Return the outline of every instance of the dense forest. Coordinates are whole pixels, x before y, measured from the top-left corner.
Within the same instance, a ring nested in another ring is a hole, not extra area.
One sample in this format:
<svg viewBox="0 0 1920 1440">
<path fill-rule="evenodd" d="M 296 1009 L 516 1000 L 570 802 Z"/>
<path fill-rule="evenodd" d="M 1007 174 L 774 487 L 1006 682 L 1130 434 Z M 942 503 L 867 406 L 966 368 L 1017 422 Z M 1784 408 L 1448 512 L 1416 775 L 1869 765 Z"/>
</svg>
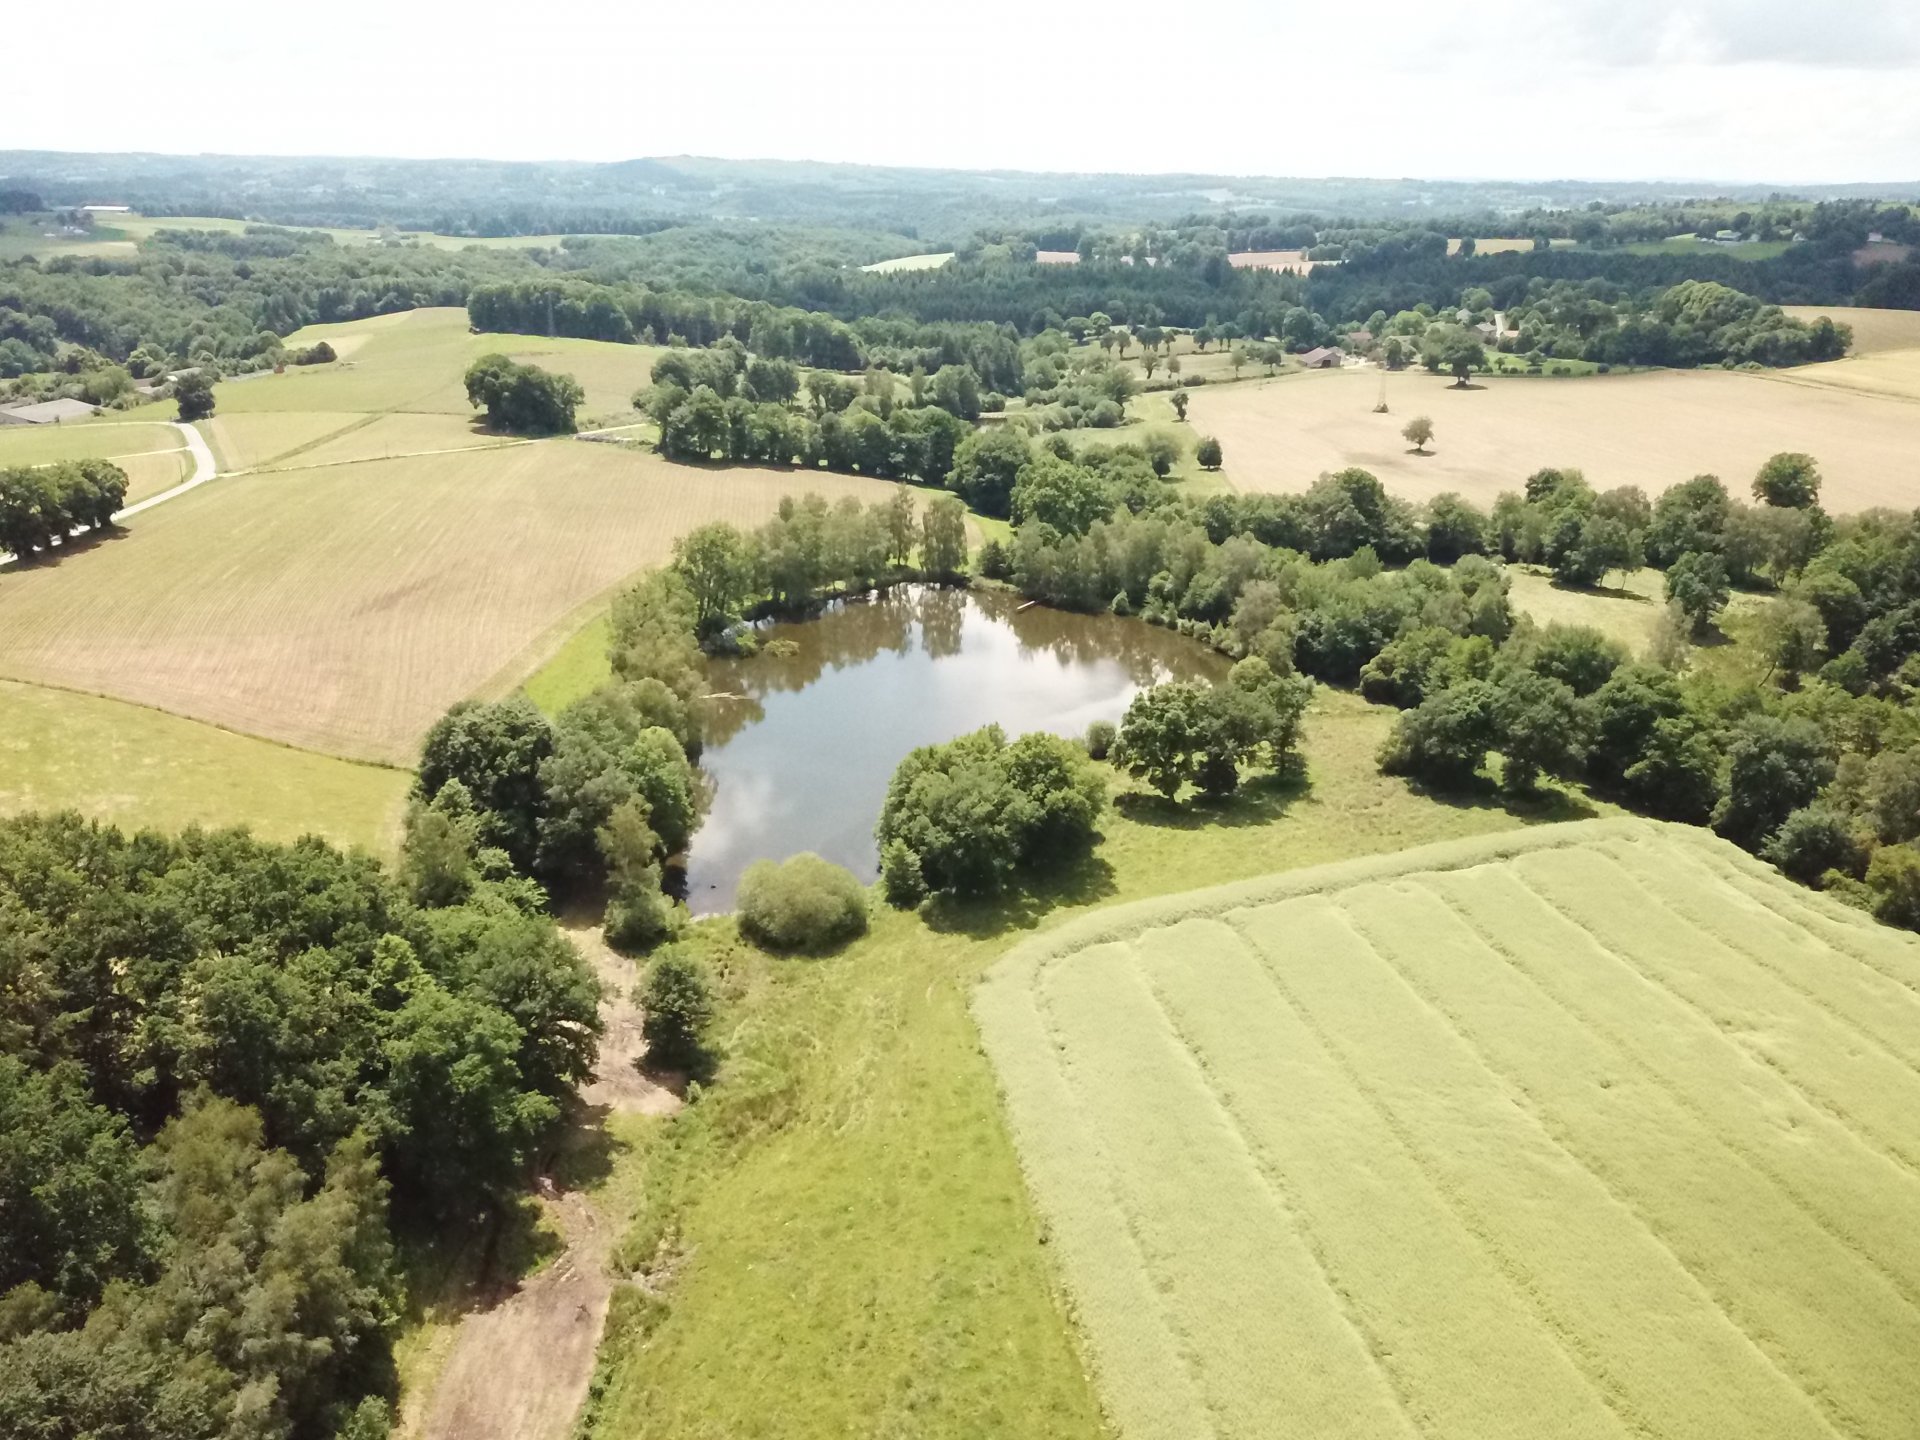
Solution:
<svg viewBox="0 0 1920 1440">
<path fill-rule="evenodd" d="M 414 839 L 399 875 L 315 840 L 270 846 L 240 832 L 130 835 L 66 815 L 0 821 L 0 1434 L 161 1439 L 215 1435 L 370 1440 L 385 1434 L 394 1380 L 388 1347 L 401 1298 L 394 1258 L 395 1233 L 474 1221 L 521 1184 L 535 1145 L 594 1063 L 599 1030 L 597 982 L 544 914 L 545 896 L 490 850 L 458 895 L 437 888 L 428 847 Z"/>
</svg>

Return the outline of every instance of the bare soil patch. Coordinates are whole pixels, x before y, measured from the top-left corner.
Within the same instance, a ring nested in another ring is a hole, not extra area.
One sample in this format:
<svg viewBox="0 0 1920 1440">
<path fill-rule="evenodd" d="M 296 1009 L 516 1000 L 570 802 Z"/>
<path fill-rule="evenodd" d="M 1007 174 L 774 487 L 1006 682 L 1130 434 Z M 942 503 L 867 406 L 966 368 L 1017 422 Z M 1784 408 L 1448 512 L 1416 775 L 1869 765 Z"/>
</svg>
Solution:
<svg viewBox="0 0 1920 1440">
<path fill-rule="evenodd" d="M 590 1381 L 614 1283 L 608 1264 L 622 1224 L 620 1216 L 603 1212 L 590 1188 L 563 1188 L 572 1158 L 606 1150 L 605 1122 L 612 1113 L 664 1115 L 680 1108 L 679 1097 L 642 1075 L 636 1065 L 644 1049 L 640 1013 L 631 998 L 635 966 L 609 949 L 593 925 L 581 920 L 564 926 L 569 939 L 592 964 L 605 989 L 601 1012 L 606 1028 L 595 1078 L 581 1091 L 581 1109 L 571 1133 L 562 1140 L 552 1173 L 537 1184 L 542 1221 L 560 1239 L 560 1254 L 525 1282 L 483 1292 L 459 1324 L 443 1367 L 404 1428 L 416 1440 L 563 1440 L 571 1434 Z"/>
</svg>

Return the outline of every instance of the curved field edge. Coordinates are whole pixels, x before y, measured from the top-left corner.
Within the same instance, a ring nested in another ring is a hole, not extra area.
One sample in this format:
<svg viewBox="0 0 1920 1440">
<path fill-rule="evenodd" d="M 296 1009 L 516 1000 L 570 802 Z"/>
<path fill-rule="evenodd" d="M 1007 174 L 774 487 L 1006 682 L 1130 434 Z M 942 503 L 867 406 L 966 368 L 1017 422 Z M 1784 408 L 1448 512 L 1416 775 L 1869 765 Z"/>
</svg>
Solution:
<svg viewBox="0 0 1920 1440">
<path fill-rule="evenodd" d="M 1014 948 L 975 989 L 972 1008 L 1106 1408 L 1129 1438 L 1237 1433 L 1284 1410 L 1316 1434 L 1702 1436 L 1735 1410 L 1773 1435 L 1904 1436 L 1920 1413 L 1920 1396 L 1885 1361 L 1920 1334 L 1920 1166 L 1901 1118 L 1920 1090 L 1920 946 L 1823 896 L 1801 890 L 1706 831 L 1611 818 L 1457 841 L 1131 903 L 1080 917 Z M 1495 1387 L 1469 1357 L 1498 1349 L 1511 1373 Z"/>
<path fill-rule="evenodd" d="M 127 829 L 246 826 L 266 840 L 288 842 L 308 833 L 383 856 L 394 854 L 411 776 L 400 770 L 344 759 L 241 733 L 142 704 L 64 688 L 0 679 L 0 814 L 68 809 Z"/>
</svg>

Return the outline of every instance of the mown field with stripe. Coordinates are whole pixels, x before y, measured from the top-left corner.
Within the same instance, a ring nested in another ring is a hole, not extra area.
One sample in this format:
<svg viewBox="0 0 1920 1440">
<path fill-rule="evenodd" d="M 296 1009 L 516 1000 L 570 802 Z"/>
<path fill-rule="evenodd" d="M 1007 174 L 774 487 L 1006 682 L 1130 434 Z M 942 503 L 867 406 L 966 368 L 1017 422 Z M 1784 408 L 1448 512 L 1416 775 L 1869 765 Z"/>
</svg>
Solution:
<svg viewBox="0 0 1920 1440">
<path fill-rule="evenodd" d="M 1110 1415 L 1123 1436 L 1521 1437 L 1909 1437 L 1920 1433 L 1920 942 L 1792 885 L 1704 831 L 1605 819 L 1447 844 L 1096 913 L 1015 950 L 979 988 L 974 1006 Z"/>
</svg>

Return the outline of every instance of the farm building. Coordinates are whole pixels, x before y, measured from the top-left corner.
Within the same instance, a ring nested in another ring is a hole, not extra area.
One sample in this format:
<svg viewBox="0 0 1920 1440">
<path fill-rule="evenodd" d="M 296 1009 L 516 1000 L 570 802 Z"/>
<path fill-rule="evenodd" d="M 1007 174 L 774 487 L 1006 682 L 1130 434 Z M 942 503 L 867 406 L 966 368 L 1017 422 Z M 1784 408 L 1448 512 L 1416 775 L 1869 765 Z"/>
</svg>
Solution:
<svg viewBox="0 0 1920 1440">
<path fill-rule="evenodd" d="M 94 407 L 82 401 L 71 399 L 59 399 L 49 401 L 0 409 L 0 425 L 37 425 L 89 418 L 96 412 Z"/>
<path fill-rule="evenodd" d="M 1299 356 L 1301 362 L 1306 368 L 1319 369 L 1339 368 L 1344 362 L 1344 355 L 1340 350 L 1329 347 L 1318 347 Z"/>
</svg>

